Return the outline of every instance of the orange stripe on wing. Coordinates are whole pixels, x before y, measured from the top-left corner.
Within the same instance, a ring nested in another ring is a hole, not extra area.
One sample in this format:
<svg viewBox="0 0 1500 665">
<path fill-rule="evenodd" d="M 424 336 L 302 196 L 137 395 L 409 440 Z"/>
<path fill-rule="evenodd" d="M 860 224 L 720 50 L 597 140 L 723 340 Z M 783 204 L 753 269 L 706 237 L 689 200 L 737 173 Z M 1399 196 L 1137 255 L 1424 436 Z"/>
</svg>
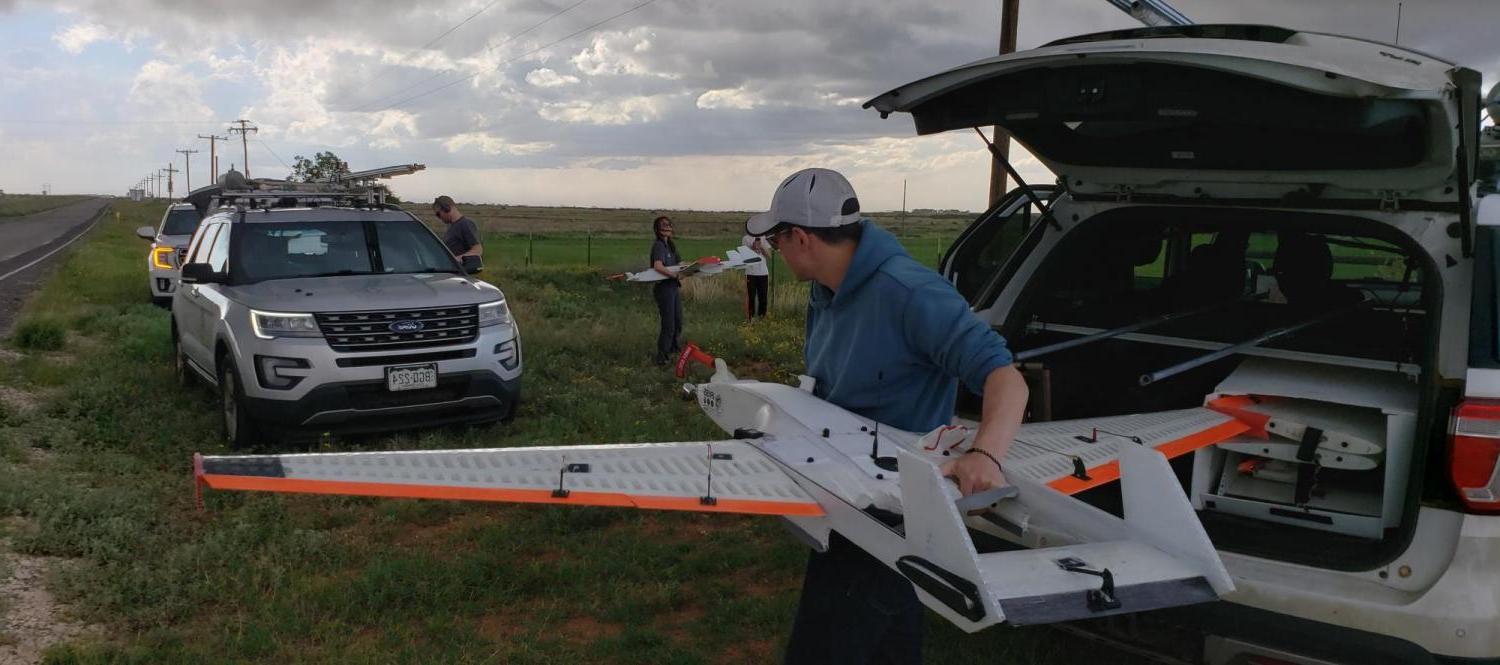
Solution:
<svg viewBox="0 0 1500 665">
<path fill-rule="evenodd" d="M 1236 395 L 1221 397 L 1210 401 L 1206 406 L 1210 409 L 1233 417 L 1249 425 L 1248 433 L 1261 439 L 1270 439 L 1266 428 L 1270 419 L 1269 415 L 1250 410 L 1249 407 L 1259 403 L 1248 396 Z"/>
<path fill-rule="evenodd" d="M 200 479 L 212 489 L 411 498 L 625 507 L 648 509 L 772 515 L 821 516 L 825 513 L 818 504 L 809 502 L 765 501 L 718 498 L 716 505 L 702 505 L 697 497 L 633 496 L 619 493 L 574 491 L 566 498 L 554 497 L 550 490 L 479 488 L 447 486 L 314 480 L 253 476 L 203 474 Z"/>
<path fill-rule="evenodd" d="M 1249 430 L 1250 426 L 1237 420 L 1232 420 L 1201 431 L 1154 447 L 1170 459 L 1195 450 L 1209 446 Z M 1066 476 L 1049 482 L 1048 486 L 1060 492 L 1070 495 L 1118 480 L 1120 476 L 1119 461 L 1112 461 L 1089 470 L 1090 480 L 1082 480 L 1072 476 Z"/>
</svg>

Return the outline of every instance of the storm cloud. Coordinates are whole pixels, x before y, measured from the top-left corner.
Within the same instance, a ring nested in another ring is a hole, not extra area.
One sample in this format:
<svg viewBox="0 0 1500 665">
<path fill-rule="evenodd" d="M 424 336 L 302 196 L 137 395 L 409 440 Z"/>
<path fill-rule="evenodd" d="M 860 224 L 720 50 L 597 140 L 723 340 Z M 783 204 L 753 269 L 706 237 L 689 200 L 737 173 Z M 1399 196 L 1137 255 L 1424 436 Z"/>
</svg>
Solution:
<svg viewBox="0 0 1500 665">
<path fill-rule="evenodd" d="M 171 152 L 159 143 L 175 132 L 179 143 L 216 122 L 244 117 L 260 124 L 252 166 L 278 172 L 281 159 L 331 148 L 358 164 L 422 160 L 432 171 L 413 182 L 439 189 L 442 169 L 513 177 L 525 168 L 545 171 L 526 180 L 536 188 L 552 170 L 560 184 L 526 191 L 529 203 L 581 202 L 566 195 L 580 171 L 604 178 L 658 166 L 665 172 L 684 164 L 794 165 L 814 158 L 884 169 L 882 184 L 909 178 L 922 182 L 936 207 L 976 206 L 986 157 L 972 136 L 912 138 L 908 119 L 881 119 L 859 103 L 905 81 L 995 54 L 1000 4 L 991 0 L 934 3 L 909 0 L 658 0 L 632 11 L 642 0 L 498 0 L 451 0 L 405 4 L 360 0 L 325 3 L 300 0 L 64 0 L 50 3 L 0 1 L 0 12 L 55 17 L 53 34 L 0 52 L 0 87 L 67 107 L 63 97 L 32 88 L 54 82 L 87 102 L 49 117 L 80 122 L 135 122 L 144 114 L 209 125 L 131 127 L 132 153 Z M 1391 41 L 1397 37 L 1395 0 L 1177 0 L 1173 5 L 1198 22 L 1263 23 Z M 1405 3 L 1400 43 L 1480 70 L 1492 81 L 1500 70 L 1500 48 L 1491 39 L 1500 4 L 1488 0 L 1435 0 Z M 1032 47 L 1058 37 L 1136 25 L 1103 0 L 1022 3 L 1020 47 Z M 71 70 L 109 47 L 149 55 L 124 82 L 110 84 L 101 73 L 90 93 Z M 724 194 L 713 207 L 745 207 L 756 185 Z M 1051 179 L 1039 165 L 1027 160 L 1029 176 Z M 885 205 L 895 202 L 888 195 L 866 197 Z M 41 48 L 45 57 L 18 56 Z M 29 127 L 40 141 L 47 132 Z"/>
</svg>

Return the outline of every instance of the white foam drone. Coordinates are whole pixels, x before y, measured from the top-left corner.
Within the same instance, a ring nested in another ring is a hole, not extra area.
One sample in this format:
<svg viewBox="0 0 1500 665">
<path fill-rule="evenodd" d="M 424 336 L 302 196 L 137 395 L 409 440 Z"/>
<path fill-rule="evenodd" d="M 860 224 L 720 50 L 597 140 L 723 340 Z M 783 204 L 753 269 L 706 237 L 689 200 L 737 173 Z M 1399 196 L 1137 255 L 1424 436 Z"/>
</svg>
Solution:
<svg viewBox="0 0 1500 665">
<path fill-rule="evenodd" d="M 684 356 L 710 362 L 717 369 L 708 382 L 684 387 L 711 420 L 732 436 L 719 441 L 427 451 L 225 456 L 194 456 L 198 486 L 216 489 L 624 507 L 781 516 L 812 547 L 825 548 L 834 530 L 910 579 L 924 604 L 968 632 L 1005 622 L 1017 625 L 1048 623 L 1207 602 L 1233 590 L 1233 584 L 1166 459 L 1251 431 L 1243 421 L 1209 408 L 1024 425 L 1004 462 L 1010 486 L 962 498 L 938 466 L 969 448 L 972 431 L 953 425 L 927 433 L 899 431 L 814 397 L 811 377 L 796 386 L 737 379 L 723 363 L 690 346 Z M 1120 479 L 1123 519 L 1069 495 Z M 979 552 L 968 529 L 986 532 L 1016 545 L 1003 551 Z M 893 527 L 866 512 L 873 507 L 901 515 L 901 523 Z"/>
<path fill-rule="evenodd" d="M 706 256 L 693 261 L 671 266 L 666 266 L 666 270 L 675 276 L 684 277 L 695 275 L 710 275 L 717 274 L 733 269 L 743 270 L 751 265 L 764 262 L 765 258 L 748 247 L 743 246 L 727 251 L 727 259 L 721 259 L 716 256 Z M 635 282 L 652 282 L 664 280 L 668 277 L 653 269 L 649 269 L 633 273 L 621 273 L 609 276 L 608 279 Z"/>
</svg>

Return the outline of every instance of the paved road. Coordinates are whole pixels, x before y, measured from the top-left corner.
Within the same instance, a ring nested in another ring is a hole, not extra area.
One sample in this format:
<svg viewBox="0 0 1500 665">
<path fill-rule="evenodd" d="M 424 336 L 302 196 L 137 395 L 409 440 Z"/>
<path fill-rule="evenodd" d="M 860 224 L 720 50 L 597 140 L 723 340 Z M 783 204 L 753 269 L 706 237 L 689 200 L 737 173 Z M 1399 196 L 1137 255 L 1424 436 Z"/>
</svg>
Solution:
<svg viewBox="0 0 1500 665">
<path fill-rule="evenodd" d="M 22 217 L 0 219 L 0 337 L 8 336 L 17 314 L 29 295 L 51 273 L 53 268 L 67 252 L 61 251 L 47 255 L 75 238 L 86 229 L 109 203 L 108 199 L 98 198 Z"/>
</svg>

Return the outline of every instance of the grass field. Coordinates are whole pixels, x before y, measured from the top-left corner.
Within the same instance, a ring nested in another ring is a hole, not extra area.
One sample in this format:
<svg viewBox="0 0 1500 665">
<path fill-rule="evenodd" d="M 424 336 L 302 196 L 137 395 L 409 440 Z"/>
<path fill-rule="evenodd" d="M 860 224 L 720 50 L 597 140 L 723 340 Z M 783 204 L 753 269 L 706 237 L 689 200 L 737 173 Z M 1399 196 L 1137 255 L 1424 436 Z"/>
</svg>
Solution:
<svg viewBox="0 0 1500 665">
<path fill-rule="evenodd" d="M 27 215 L 71 204 L 91 198 L 87 196 L 61 195 L 49 195 L 5 194 L 0 196 L 0 219 Z"/>
<path fill-rule="evenodd" d="M 0 361 L 0 534 L 22 553 L 65 557 L 69 563 L 54 570 L 49 587 L 85 621 L 105 627 L 100 638 L 52 648 L 49 663 L 762 663 L 778 661 L 793 611 L 805 553 L 772 519 L 600 509 L 237 494 L 209 494 L 204 513 L 194 503 L 189 463 L 192 452 L 223 453 L 212 397 L 205 388 L 181 389 L 172 384 L 168 313 L 148 304 L 134 228 L 159 218 L 159 205 L 116 202 L 115 210 L 70 257 L 22 314 L 27 337 L 16 334 Z M 722 436 L 694 405 L 675 398 L 675 380 L 649 363 L 656 322 L 648 287 L 605 282 L 589 267 L 526 266 L 506 260 L 485 274 L 507 292 L 526 340 L 525 403 L 512 426 L 445 429 L 331 442 L 330 449 L 359 450 L 685 440 Z M 686 334 L 758 378 L 789 381 L 800 368 L 802 286 L 781 282 L 772 319 L 744 325 L 737 279 L 722 277 L 688 282 Z M 1099 650 L 1043 629 L 995 629 L 969 636 L 931 618 L 927 662 L 977 664 L 1102 662 Z"/>
<path fill-rule="evenodd" d="M 460 210 L 476 222 L 484 238 L 486 266 L 533 266 L 595 267 L 607 273 L 644 269 L 652 240 L 651 224 L 656 212 L 638 210 L 534 207 L 460 204 Z M 877 213 L 872 216 L 880 225 L 898 235 L 913 256 L 930 265 L 935 265 L 942 251 L 973 220 L 975 213 L 926 214 Z M 722 256 L 726 250 L 739 244 L 749 212 L 660 211 L 674 219 L 680 252 L 685 260 L 713 254 Z M 404 206 L 441 233 L 442 225 L 419 203 Z"/>
</svg>

